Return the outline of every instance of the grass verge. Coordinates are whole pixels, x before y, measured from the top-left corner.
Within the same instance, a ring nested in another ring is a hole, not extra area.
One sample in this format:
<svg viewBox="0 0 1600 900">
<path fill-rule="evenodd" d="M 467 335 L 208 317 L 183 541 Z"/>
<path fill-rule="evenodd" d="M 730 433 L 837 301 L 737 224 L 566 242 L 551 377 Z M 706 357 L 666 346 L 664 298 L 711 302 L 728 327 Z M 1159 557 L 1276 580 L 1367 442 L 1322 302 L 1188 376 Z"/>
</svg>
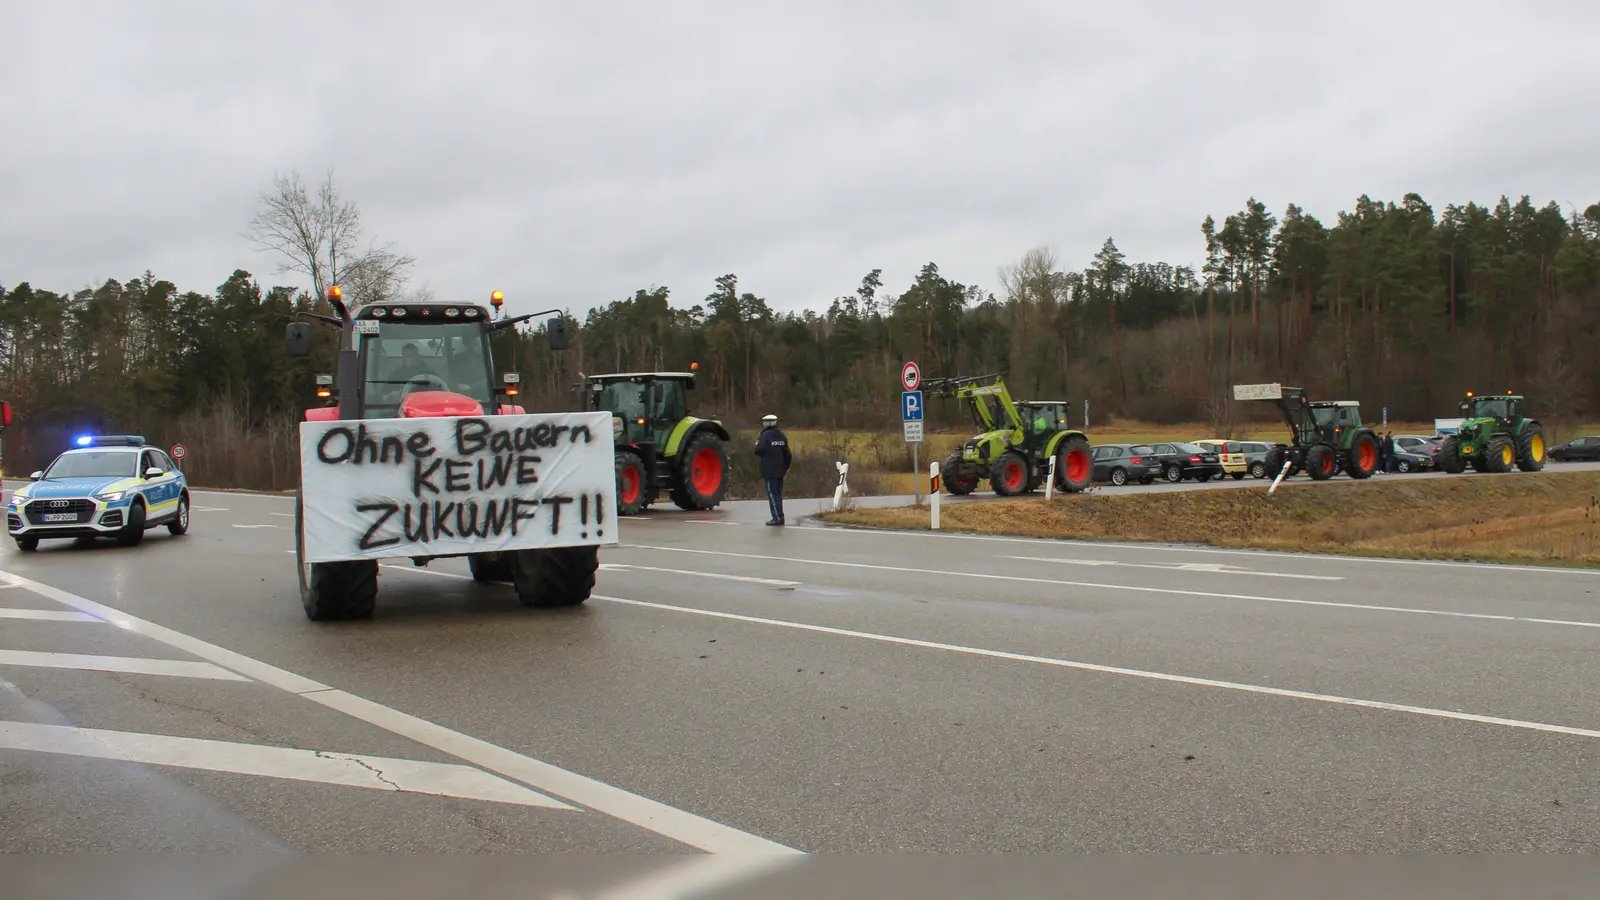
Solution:
<svg viewBox="0 0 1600 900">
<path fill-rule="evenodd" d="M 950 504 L 941 509 L 942 531 L 1066 539 L 1203 544 L 1227 548 L 1249 548 L 1405 558 L 1600 567 L 1600 472 L 1544 473 L 1413 480 L 1385 479 L 1356 484 L 1286 485 L 1269 497 L 1264 487 L 1108 496 L 1086 495 L 993 502 Z M 821 513 L 816 518 L 836 525 L 921 530 L 930 528 L 927 509 L 896 507 Z"/>
</svg>

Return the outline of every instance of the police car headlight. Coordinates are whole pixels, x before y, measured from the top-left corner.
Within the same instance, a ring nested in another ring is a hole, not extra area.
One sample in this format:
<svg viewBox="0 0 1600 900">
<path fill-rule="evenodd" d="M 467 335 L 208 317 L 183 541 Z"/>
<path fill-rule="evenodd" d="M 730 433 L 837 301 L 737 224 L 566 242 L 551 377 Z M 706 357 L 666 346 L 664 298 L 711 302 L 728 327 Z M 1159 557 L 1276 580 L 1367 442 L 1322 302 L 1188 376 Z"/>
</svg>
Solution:
<svg viewBox="0 0 1600 900">
<path fill-rule="evenodd" d="M 101 492 L 93 495 L 94 498 L 105 502 L 114 502 L 123 498 L 127 492 L 124 490 L 115 490 L 117 491 Z"/>
</svg>

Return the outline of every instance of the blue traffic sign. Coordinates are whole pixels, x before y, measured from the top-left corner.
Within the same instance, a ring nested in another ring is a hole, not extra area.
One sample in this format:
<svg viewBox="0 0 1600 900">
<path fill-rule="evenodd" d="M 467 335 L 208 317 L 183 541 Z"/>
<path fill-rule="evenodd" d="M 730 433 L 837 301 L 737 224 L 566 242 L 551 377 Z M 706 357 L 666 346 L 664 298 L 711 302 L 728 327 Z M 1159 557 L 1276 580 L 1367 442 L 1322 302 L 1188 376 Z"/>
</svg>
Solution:
<svg viewBox="0 0 1600 900">
<path fill-rule="evenodd" d="M 902 396 L 902 418 L 906 422 L 923 420 L 923 399 L 921 391 L 903 391 Z"/>
</svg>

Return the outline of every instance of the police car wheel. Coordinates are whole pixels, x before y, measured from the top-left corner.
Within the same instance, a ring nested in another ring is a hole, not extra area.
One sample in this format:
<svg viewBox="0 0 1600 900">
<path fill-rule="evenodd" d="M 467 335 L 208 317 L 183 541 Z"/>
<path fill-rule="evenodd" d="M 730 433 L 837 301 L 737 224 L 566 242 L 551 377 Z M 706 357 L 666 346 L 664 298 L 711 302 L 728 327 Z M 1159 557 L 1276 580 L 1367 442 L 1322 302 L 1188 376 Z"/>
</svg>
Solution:
<svg viewBox="0 0 1600 900">
<path fill-rule="evenodd" d="M 180 496 L 176 517 L 167 526 L 169 533 L 175 536 L 184 535 L 188 530 L 190 518 L 190 502 L 187 494 Z"/>
<path fill-rule="evenodd" d="M 116 539 L 121 546 L 130 547 L 138 545 L 143 539 L 146 521 L 146 510 L 142 503 L 136 501 L 129 506 L 127 514 L 127 524 L 116 534 Z"/>
<path fill-rule="evenodd" d="M 39 538 L 35 536 L 25 536 L 15 538 L 19 550 L 26 552 L 33 552 L 37 550 L 39 543 Z"/>
</svg>

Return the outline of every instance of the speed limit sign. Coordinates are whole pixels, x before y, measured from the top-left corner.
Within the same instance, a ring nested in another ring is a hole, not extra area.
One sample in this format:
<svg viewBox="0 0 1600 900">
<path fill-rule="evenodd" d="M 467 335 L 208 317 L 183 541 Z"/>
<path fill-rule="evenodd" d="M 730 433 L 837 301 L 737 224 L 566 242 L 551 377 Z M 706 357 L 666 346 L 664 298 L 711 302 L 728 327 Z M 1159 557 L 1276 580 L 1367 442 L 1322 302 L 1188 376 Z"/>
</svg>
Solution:
<svg viewBox="0 0 1600 900">
<path fill-rule="evenodd" d="M 903 386 L 906 391 L 915 391 L 920 381 L 920 370 L 916 363 L 908 361 L 903 366 L 901 375 Z"/>
<path fill-rule="evenodd" d="M 170 455 L 175 460 L 182 460 L 186 455 L 186 448 L 180 444 L 175 444 L 171 449 Z"/>
</svg>

